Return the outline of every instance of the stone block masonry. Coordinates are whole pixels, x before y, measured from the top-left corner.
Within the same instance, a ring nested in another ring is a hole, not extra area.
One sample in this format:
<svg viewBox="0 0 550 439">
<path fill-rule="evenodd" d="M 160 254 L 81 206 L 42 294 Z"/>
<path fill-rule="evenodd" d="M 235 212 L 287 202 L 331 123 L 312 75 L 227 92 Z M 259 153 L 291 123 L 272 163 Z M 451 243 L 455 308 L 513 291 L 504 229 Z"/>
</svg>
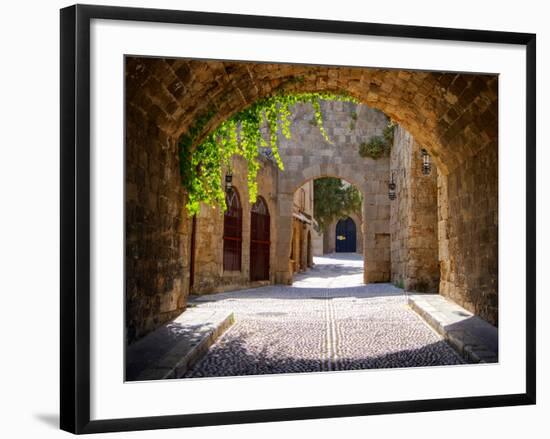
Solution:
<svg viewBox="0 0 550 439">
<path fill-rule="evenodd" d="M 439 208 L 438 212 L 439 252 L 441 271 L 440 293 L 456 302 L 470 311 L 482 317 L 492 324 L 498 326 L 498 169 L 497 148 L 496 144 L 477 153 L 475 159 L 447 175 L 439 175 L 438 183 Z"/>
<path fill-rule="evenodd" d="M 322 177 L 335 177 L 340 178 L 355 186 L 363 196 L 363 217 L 366 221 L 356 221 L 357 226 L 361 225 L 358 236 L 363 241 L 357 246 L 361 251 L 365 249 L 365 279 L 369 282 L 383 282 L 389 280 L 390 270 L 389 240 L 384 239 L 384 235 L 389 234 L 389 203 L 386 194 L 389 161 L 387 157 L 376 160 L 359 156 L 358 151 L 360 143 L 365 142 L 373 136 L 381 134 L 388 121 L 384 114 L 365 105 L 358 105 L 348 102 L 328 101 L 322 103 L 323 125 L 330 141 L 324 139 L 318 127 L 312 123 L 313 111 L 310 105 L 300 104 L 294 108 L 292 116 L 292 139 L 280 138 L 279 150 L 285 167 L 284 171 L 278 173 L 278 184 L 279 238 L 277 242 L 278 282 L 287 283 L 291 278 L 287 261 L 290 254 L 290 236 L 281 230 L 290 230 L 290 212 L 288 204 L 281 202 L 284 198 L 290 198 L 298 188 L 308 181 Z M 299 157 L 299 166 L 290 167 L 286 164 L 295 162 Z"/>
<path fill-rule="evenodd" d="M 200 295 L 244 288 L 250 286 L 250 214 L 251 206 L 248 190 L 246 161 L 241 157 L 235 156 L 232 160 L 233 186 L 238 192 L 242 207 L 242 257 L 240 270 L 224 271 L 223 264 L 223 246 L 224 218 L 222 209 L 203 204 L 197 218 L 196 227 L 194 275 L 194 282 L 191 293 Z M 270 242 L 276 242 L 278 234 L 277 228 L 278 220 L 276 214 L 276 188 L 277 168 L 270 160 L 263 160 L 263 165 L 258 174 L 258 193 L 266 202 L 270 216 Z M 275 277 L 273 264 L 270 264 L 270 274 L 268 282 L 273 282 Z M 270 244 L 270 262 L 275 259 L 275 246 Z M 224 177 L 220 171 L 220 178 Z"/>
<path fill-rule="evenodd" d="M 214 61 L 167 58 L 125 57 L 126 133 L 125 143 L 126 159 L 126 331 L 128 343 L 136 340 L 184 311 L 189 292 L 189 278 L 191 221 L 185 210 L 185 196 L 179 174 L 178 141 L 202 115 L 213 109 L 216 114 L 200 135 L 205 136 L 230 116 L 276 91 L 295 92 L 314 91 L 347 92 L 369 107 L 381 110 L 408 131 L 431 155 L 440 175 L 438 183 L 441 280 L 440 292 L 493 322 L 498 321 L 497 270 L 497 205 L 498 75 L 488 75 L 390 70 L 386 69 Z M 382 203 L 381 209 L 388 209 L 389 203 L 381 193 L 376 197 L 376 185 L 387 190 L 388 168 L 376 170 L 383 162 L 346 164 L 339 154 L 330 156 L 323 153 L 312 156 L 309 164 L 294 162 L 295 172 L 302 172 L 301 181 L 294 186 L 278 186 L 278 203 L 284 202 L 303 181 L 322 175 L 339 176 L 358 186 L 371 182 L 364 194 L 374 194 L 374 203 L 366 203 L 363 211 L 365 250 L 366 256 L 384 255 L 384 259 L 370 265 L 366 272 L 366 281 L 376 279 L 370 268 L 390 273 L 391 260 L 373 243 L 386 241 L 384 225 L 375 221 L 372 205 Z M 275 281 L 288 282 L 289 266 L 282 263 L 275 268 Z M 286 233 L 290 231 L 291 217 L 281 210 L 278 229 Z M 340 127 L 331 133 L 341 144 L 354 143 Z M 283 243 L 274 250 L 277 257 L 288 257 L 289 243 Z M 353 181 L 359 171 L 367 180 Z M 374 221 L 375 232 L 369 229 L 369 220 Z"/>
<path fill-rule="evenodd" d="M 391 217 L 390 221 L 391 237 L 391 260 L 392 282 L 410 291 L 437 292 L 439 287 L 440 273 L 438 257 L 437 184 L 437 168 L 432 164 L 430 175 L 424 175 L 422 171 L 421 147 L 404 128 L 397 127 L 395 133 L 390 166 L 396 185 L 396 199 L 391 202 Z"/>
<path fill-rule="evenodd" d="M 409 306 L 421 317 L 438 333 L 469 363 L 498 363 L 498 329 L 494 326 L 469 312 L 455 303 L 438 294 L 413 294 L 407 296 Z"/>
</svg>

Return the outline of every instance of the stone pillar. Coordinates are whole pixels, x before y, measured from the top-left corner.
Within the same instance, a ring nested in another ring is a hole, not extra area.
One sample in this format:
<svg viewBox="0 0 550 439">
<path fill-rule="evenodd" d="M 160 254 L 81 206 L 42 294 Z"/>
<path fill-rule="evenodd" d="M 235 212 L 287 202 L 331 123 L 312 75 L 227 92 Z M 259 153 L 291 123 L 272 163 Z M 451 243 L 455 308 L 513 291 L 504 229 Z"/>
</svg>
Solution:
<svg viewBox="0 0 550 439">
<path fill-rule="evenodd" d="M 279 193 L 277 197 L 278 225 L 278 238 L 276 242 L 275 259 L 275 283 L 282 284 L 292 284 L 292 275 L 289 268 L 290 249 L 292 236 L 292 217 L 293 193 Z"/>
<path fill-rule="evenodd" d="M 387 194 L 387 187 L 389 163 L 388 158 L 381 158 L 367 169 L 363 191 L 362 222 L 364 266 L 364 283 L 383 282 L 388 282 L 390 278 L 390 232 L 389 228 L 390 204 Z"/>
</svg>

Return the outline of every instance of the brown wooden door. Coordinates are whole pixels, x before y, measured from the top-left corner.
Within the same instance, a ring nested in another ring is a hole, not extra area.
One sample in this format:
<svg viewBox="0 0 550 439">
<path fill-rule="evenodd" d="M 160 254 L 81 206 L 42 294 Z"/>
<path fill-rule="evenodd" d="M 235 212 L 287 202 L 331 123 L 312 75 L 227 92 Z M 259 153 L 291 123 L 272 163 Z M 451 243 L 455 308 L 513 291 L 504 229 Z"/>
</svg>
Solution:
<svg viewBox="0 0 550 439">
<path fill-rule="evenodd" d="M 240 200 L 237 192 L 234 188 L 226 196 L 227 209 L 224 216 L 223 267 L 225 271 L 241 271 L 242 244 L 242 210 Z"/>
<path fill-rule="evenodd" d="M 270 218 L 266 203 L 260 196 L 252 207 L 251 212 L 251 230 L 250 253 L 250 277 L 251 281 L 265 280 L 269 280 L 270 244 Z"/>
</svg>

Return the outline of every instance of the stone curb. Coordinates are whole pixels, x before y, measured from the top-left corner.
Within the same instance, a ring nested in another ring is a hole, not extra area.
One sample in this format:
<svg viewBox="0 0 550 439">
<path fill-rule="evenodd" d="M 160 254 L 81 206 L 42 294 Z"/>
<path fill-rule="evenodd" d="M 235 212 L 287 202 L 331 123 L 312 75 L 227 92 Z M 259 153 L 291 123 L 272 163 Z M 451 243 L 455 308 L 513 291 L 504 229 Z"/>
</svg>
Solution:
<svg viewBox="0 0 550 439">
<path fill-rule="evenodd" d="M 431 327 L 440 335 L 444 338 L 447 342 L 463 359 L 469 363 L 498 363 L 498 354 L 485 346 L 484 342 L 467 330 L 455 330 L 449 329 L 443 313 L 439 312 L 436 307 L 424 300 L 418 295 L 408 295 L 407 300 L 409 307 L 414 311 Z M 466 314 L 473 315 L 455 304 L 451 304 L 455 307 L 459 309 Z"/>
<path fill-rule="evenodd" d="M 232 326 L 235 320 L 233 312 L 229 312 L 224 319 L 203 334 L 200 340 L 190 346 L 184 346 L 187 350 L 184 354 L 181 346 L 176 345 L 173 349 L 140 373 L 135 380 L 139 381 L 180 378 L 195 364 L 206 354 L 208 350 L 224 332 Z M 184 345 L 184 343 L 179 344 Z"/>
</svg>

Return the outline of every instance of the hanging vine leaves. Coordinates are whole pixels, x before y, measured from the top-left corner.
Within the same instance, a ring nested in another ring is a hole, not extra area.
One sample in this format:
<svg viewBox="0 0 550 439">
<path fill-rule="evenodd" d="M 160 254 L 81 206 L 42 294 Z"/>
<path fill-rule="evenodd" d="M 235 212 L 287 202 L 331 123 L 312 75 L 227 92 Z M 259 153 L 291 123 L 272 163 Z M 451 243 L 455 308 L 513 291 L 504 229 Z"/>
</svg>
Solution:
<svg viewBox="0 0 550 439">
<path fill-rule="evenodd" d="M 358 102 L 347 94 L 339 94 L 319 92 L 289 94 L 280 93 L 261 99 L 222 123 L 196 146 L 197 140 L 215 115 L 214 111 L 208 111 L 197 119 L 187 134 L 179 140 L 180 171 L 183 185 L 188 193 L 188 201 L 186 207 L 190 215 L 197 214 L 201 202 L 211 205 L 221 205 L 225 211 L 225 196 L 221 176 L 221 169 L 230 167 L 232 155 L 239 155 L 247 160 L 247 179 L 250 201 L 255 203 L 257 195 L 257 174 L 260 168 L 259 153 L 259 146 L 270 146 L 273 157 L 281 170 L 285 169 L 278 151 L 279 133 L 287 139 L 291 138 L 291 121 L 292 107 L 299 103 L 312 105 L 316 123 L 325 141 L 332 143 L 324 128 L 320 100 L 337 101 Z M 262 134 L 262 126 L 267 126 L 269 145 Z"/>
<path fill-rule="evenodd" d="M 376 159 L 389 156 L 393 144 L 395 127 L 398 125 L 390 119 L 384 128 L 381 136 L 374 136 L 369 139 L 369 141 L 361 143 L 358 150 L 360 157 L 368 157 Z"/>
</svg>

